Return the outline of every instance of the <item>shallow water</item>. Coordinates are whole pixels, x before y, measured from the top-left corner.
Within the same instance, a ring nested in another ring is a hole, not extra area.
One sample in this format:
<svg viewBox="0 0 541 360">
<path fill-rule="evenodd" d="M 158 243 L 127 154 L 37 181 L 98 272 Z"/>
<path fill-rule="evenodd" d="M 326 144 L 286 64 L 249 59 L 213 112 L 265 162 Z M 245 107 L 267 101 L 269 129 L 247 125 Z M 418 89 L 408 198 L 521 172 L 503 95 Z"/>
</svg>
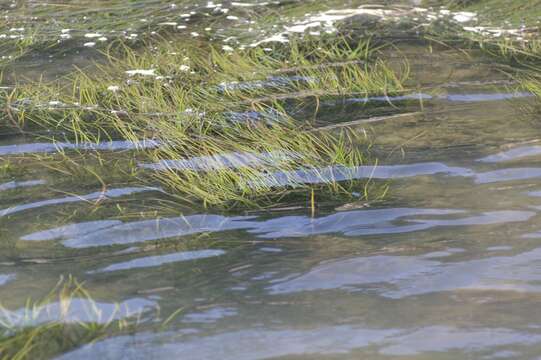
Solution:
<svg viewBox="0 0 541 360">
<path fill-rule="evenodd" d="M 124 157 L 136 144 L 125 142 L 104 142 L 100 144 L 45 143 L 43 139 L 10 135 L 0 137 L 0 165 L 10 164 L 0 175 L 0 302 L 13 314 L 22 313 L 27 297 L 38 298 L 47 294 L 62 275 L 71 274 L 84 283 L 97 302 L 89 305 L 85 299 L 75 299 L 64 321 L 101 321 L 139 314 L 142 323 L 155 323 L 182 307 L 167 328 L 108 337 L 60 355 L 58 359 L 279 359 L 535 359 L 541 356 L 541 215 L 541 128 L 529 94 L 517 93 L 502 85 L 482 85 L 502 78 L 485 59 L 443 49 L 433 53 L 407 43 L 402 50 L 418 55 L 411 57 L 412 74 L 419 84 L 445 83 L 438 94 L 415 94 L 401 98 L 352 99 L 339 105 L 329 101 L 326 119 L 333 123 L 351 120 L 351 113 L 363 114 L 366 102 L 407 102 L 423 97 L 424 113 L 357 125 L 374 136 L 374 150 L 380 160 L 379 166 L 310 170 L 274 177 L 282 182 L 318 182 L 326 178 L 368 178 L 390 181 L 390 192 L 384 201 L 369 203 L 360 201 L 338 206 L 322 204 L 313 218 L 307 205 L 273 212 L 225 213 L 161 206 L 165 196 L 159 188 L 133 186 L 128 179 L 116 180 L 114 188 L 104 188 L 96 179 L 72 179 L 41 165 L 53 163 L 55 154 L 64 151 L 100 150 L 110 157 Z M 273 154 L 251 155 L 229 154 L 232 167 L 275 158 Z M 212 160 L 199 158 L 172 165 L 212 171 Z M 61 304 L 51 302 L 36 323 L 54 319 L 61 310 Z M 101 310 L 103 318 L 89 318 L 92 305 Z M 162 164 L 145 165 L 158 171 Z"/>
</svg>

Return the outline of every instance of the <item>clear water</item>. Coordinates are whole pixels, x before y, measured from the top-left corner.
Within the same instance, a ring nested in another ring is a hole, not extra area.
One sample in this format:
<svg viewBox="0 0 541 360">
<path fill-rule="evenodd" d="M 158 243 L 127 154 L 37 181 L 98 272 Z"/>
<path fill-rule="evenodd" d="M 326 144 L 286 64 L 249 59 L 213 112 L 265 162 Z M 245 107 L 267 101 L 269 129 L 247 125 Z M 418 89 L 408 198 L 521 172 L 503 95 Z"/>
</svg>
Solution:
<svg viewBox="0 0 541 360">
<path fill-rule="evenodd" d="M 179 308 L 183 309 L 163 331 L 141 329 L 130 334 L 109 337 L 60 355 L 59 359 L 445 359 L 534 359 L 541 356 L 541 156 L 541 128 L 530 96 L 514 92 L 503 85 L 480 85 L 502 78 L 479 53 L 470 58 L 449 49 L 430 52 L 424 48 L 407 45 L 414 79 L 421 85 L 448 84 L 424 100 L 424 114 L 359 125 L 374 136 L 374 148 L 381 165 L 375 169 L 357 169 L 352 176 L 388 180 L 391 190 L 385 201 L 369 204 L 359 202 L 330 207 L 323 204 L 313 218 L 307 206 L 268 213 L 223 213 L 160 207 L 165 197 L 159 189 L 134 186 L 129 179 L 116 180 L 117 187 L 104 189 L 94 180 L 83 181 L 65 177 L 41 165 L 54 162 L 57 150 L 73 151 L 74 144 L 48 144 L 38 139 L 7 134 L 0 138 L 0 164 L 11 163 L 11 169 L 0 178 L 0 302 L 14 313 L 21 311 L 28 297 L 38 298 L 48 293 L 62 275 L 71 274 L 83 282 L 105 317 L 126 317 L 139 311 L 143 324 L 156 322 Z M 364 101 L 351 100 L 345 108 L 329 104 L 328 116 L 335 123 L 347 120 L 350 112 L 363 113 Z M 133 146 L 128 143 L 106 143 L 97 147 L 109 157 L 120 157 Z M 75 300 L 67 319 L 89 320 L 84 299 Z M 39 322 L 55 317 L 60 305 L 52 303 Z M 32 68 L 50 61 L 35 57 Z M 12 72 L 23 71 L 30 65 L 24 62 Z M 35 153 L 47 154 L 50 158 L 34 158 Z M 63 69 L 54 60 L 48 67 Z M 117 302 L 121 311 L 112 311 Z"/>
</svg>

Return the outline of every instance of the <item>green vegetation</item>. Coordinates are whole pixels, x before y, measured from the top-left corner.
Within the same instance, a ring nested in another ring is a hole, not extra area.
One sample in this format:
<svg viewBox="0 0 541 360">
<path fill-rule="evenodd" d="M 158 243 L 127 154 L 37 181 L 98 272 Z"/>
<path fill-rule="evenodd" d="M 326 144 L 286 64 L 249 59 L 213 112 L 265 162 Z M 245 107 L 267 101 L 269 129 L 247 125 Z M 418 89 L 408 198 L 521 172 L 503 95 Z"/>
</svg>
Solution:
<svg viewBox="0 0 541 360">
<path fill-rule="evenodd" d="M 48 295 L 41 299 L 36 301 L 29 299 L 24 307 L 16 312 L 0 307 L 0 359 L 6 360 L 41 359 L 51 358 L 72 349 L 110 336 L 129 333 L 139 326 L 141 313 L 137 313 L 127 316 L 129 309 L 123 309 L 117 304 L 112 314 L 104 314 L 80 282 L 70 276 L 67 280 L 61 279 Z M 75 300 L 82 304 L 83 308 L 71 309 Z M 179 312 L 175 313 L 159 326 L 165 326 Z"/>
<path fill-rule="evenodd" d="M 222 319 L 219 308 L 204 324 L 180 322 L 179 341 L 215 334 L 252 324 L 251 314 L 263 309 L 256 325 L 273 321 L 274 312 L 302 310 L 302 304 L 278 301 L 270 286 L 290 272 L 305 272 L 354 253 L 415 256 L 468 242 L 469 237 L 452 239 L 452 227 L 476 235 L 495 226 L 506 226 L 523 207 L 535 206 L 535 198 L 524 193 L 535 190 L 534 180 L 515 186 L 514 171 L 525 171 L 528 159 L 510 157 L 511 171 L 496 182 L 482 183 L 482 178 L 505 172 L 507 164 L 475 161 L 522 144 L 537 144 L 536 136 L 503 101 L 483 102 L 486 93 L 510 97 L 507 91 L 526 90 L 541 98 L 541 44 L 534 29 L 539 2 L 487 0 L 429 1 L 456 11 L 478 11 L 480 23 L 454 21 L 453 13 L 438 8 L 420 9 L 395 4 L 351 10 L 366 1 L 280 1 L 261 6 L 227 4 L 227 12 L 203 3 L 162 1 L 52 1 L 40 3 L 16 1 L 14 8 L 0 7 L 8 15 L 0 25 L 3 79 L 0 94 L 0 131 L 6 156 L 0 155 L 0 185 L 4 185 L 0 237 L 2 241 L 0 276 L 10 309 L 0 307 L 0 359 L 51 358 L 95 341 L 167 325 L 177 311 L 163 323 L 159 314 L 125 316 L 119 305 L 97 303 L 79 281 L 71 278 L 58 284 L 44 299 L 24 302 L 27 286 L 44 291 L 52 274 L 67 273 L 80 263 L 80 271 L 97 289 L 114 290 L 115 298 L 155 301 L 164 308 L 193 307 L 199 311 L 229 306 L 238 318 Z M 396 197 L 376 211 L 359 211 L 386 195 L 387 184 L 367 178 L 379 163 L 377 156 L 388 166 L 375 174 L 381 178 L 399 178 Z M 227 251 L 227 255 L 207 263 L 182 252 L 216 246 Z M 490 37 L 476 26 L 502 26 L 514 30 L 525 21 L 521 31 Z M 26 147 L 30 142 L 55 142 L 60 149 Z M 142 186 L 153 187 L 137 196 L 127 191 L 107 192 Z M 274 272 L 274 254 L 284 249 L 277 264 L 286 270 Z M 277 41 L 251 46 L 269 35 L 276 35 Z M 512 105 L 526 107 L 531 99 L 517 98 Z M 501 9 L 514 13 L 507 25 Z M 105 316 L 101 309 L 110 305 L 117 309 Z M 102 144 L 111 141 L 122 142 L 118 148 Z M 520 190 L 520 205 L 510 196 Z M 334 13 L 319 14 L 337 4 Z M 256 215 L 245 223 L 241 215 Z M 374 148 L 370 134 L 378 134 Z M 358 306 L 347 315 L 358 314 Z"/>
<path fill-rule="evenodd" d="M 539 94 L 539 71 L 541 67 L 541 43 L 539 39 L 541 12 L 541 2 L 537 1 L 458 0 L 430 2 L 433 4 L 446 6 L 456 11 L 470 11 L 478 14 L 478 23 L 474 26 L 464 26 L 460 24 L 442 24 L 437 22 L 427 30 L 426 39 L 447 45 L 462 50 L 479 49 L 492 58 L 494 67 L 519 83 L 519 89 Z"/>
<path fill-rule="evenodd" d="M 477 12 L 480 16 L 482 22 L 490 24 L 496 24 L 500 25 L 505 22 L 510 25 L 517 26 L 523 25 L 532 26 L 538 26 L 541 15 L 541 1 L 537 0 L 522 1 L 504 0 L 452 0 L 448 1 L 439 1 L 455 10 L 464 10 Z"/>
<path fill-rule="evenodd" d="M 160 148 L 143 151 L 147 161 L 157 163 L 185 159 L 214 159 L 215 164 L 212 169 L 185 168 L 180 170 L 172 166 L 164 166 L 150 176 L 187 201 L 200 201 L 205 205 L 255 205 L 280 198 L 293 189 L 310 193 L 314 189 L 298 182 L 278 188 L 268 179 L 270 174 L 309 169 L 315 171 L 330 166 L 352 167 L 365 164 L 367 159 L 363 152 L 369 146 L 364 134 L 345 129 L 334 131 L 317 131 L 313 125 L 319 109 L 320 98 L 351 96 L 392 95 L 403 90 L 402 83 L 407 76 L 407 67 L 398 74 L 375 56 L 377 52 L 367 39 L 352 46 L 346 39 L 327 38 L 315 39 L 308 38 L 274 46 L 271 51 L 259 47 L 233 51 L 223 51 L 211 45 L 192 44 L 178 45 L 163 41 L 156 46 L 149 45 L 138 51 L 125 46 L 115 53 L 107 53 L 110 63 L 90 74 L 82 70 L 53 83 L 21 84 L 9 95 L 8 114 L 19 127 L 40 127 L 69 134 L 74 142 L 119 139 L 134 141 L 151 140 L 161 144 Z M 352 182 L 343 184 L 321 177 L 325 189 L 337 194 L 351 194 L 353 188 L 364 194 L 364 185 Z M 250 158 L 231 166 L 226 154 Z"/>
<path fill-rule="evenodd" d="M 234 48 L 195 37 L 180 44 L 172 34 L 158 32 L 151 37 L 143 36 L 136 42 L 127 39 L 111 41 L 102 61 L 74 71 L 54 81 L 21 82 L 13 89 L 4 90 L 6 123 L 19 129 L 29 130 L 44 129 L 52 132 L 52 141 L 95 142 L 126 139 L 135 143 L 151 140 L 161 145 L 157 148 L 139 149 L 122 172 L 142 183 L 161 186 L 169 193 L 189 203 L 195 202 L 204 206 L 269 206 L 288 196 L 297 194 L 310 199 L 316 189 L 319 196 L 359 193 L 366 195 L 366 181 L 335 181 L 322 174 L 318 185 L 307 185 L 296 179 L 276 181 L 273 177 L 303 171 L 318 174 L 324 169 L 335 167 L 352 168 L 373 163 L 367 154 L 370 144 L 365 134 L 346 128 L 317 131 L 321 100 L 332 98 L 382 96 L 403 93 L 409 67 L 392 68 L 381 59 L 380 40 L 343 38 L 332 35 L 311 36 L 307 34 L 292 37 L 289 43 L 270 43 L 263 46 Z M 522 88 L 537 92 L 535 71 L 540 47 L 539 42 L 500 38 L 488 38 L 482 34 L 435 22 L 426 35 L 427 39 L 452 44 L 464 48 L 479 48 L 500 59 L 501 69 L 523 82 Z M 99 166 L 86 169 L 85 153 L 73 160 L 69 151 L 58 170 L 81 178 L 91 173 L 105 187 Z M 281 4 L 292 17 L 326 9 L 308 5 Z M 112 21 L 107 25 L 98 23 L 108 18 L 99 16 L 99 22 L 92 22 L 95 31 L 102 29 L 111 31 L 128 24 Z M 267 20 L 265 24 L 278 22 L 274 13 L 243 9 L 243 11 Z M 456 10 L 479 6 L 479 2 L 455 2 L 446 3 Z M 59 15 L 91 16 L 83 10 L 79 14 L 76 3 L 71 9 L 60 9 Z M 135 15 L 110 19 L 124 20 L 140 18 L 142 9 L 130 9 Z M 145 10 L 162 9 L 166 5 L 156 0 Z M 166 19 L 149 13 L 151 26 Z M 107 11 L 115 15 L 119 8 L 114 2 Z M 520 66 L 505 67 L 509 62 Z M 24 14 L 24 6 L 17 11 Z"/>
</svg>

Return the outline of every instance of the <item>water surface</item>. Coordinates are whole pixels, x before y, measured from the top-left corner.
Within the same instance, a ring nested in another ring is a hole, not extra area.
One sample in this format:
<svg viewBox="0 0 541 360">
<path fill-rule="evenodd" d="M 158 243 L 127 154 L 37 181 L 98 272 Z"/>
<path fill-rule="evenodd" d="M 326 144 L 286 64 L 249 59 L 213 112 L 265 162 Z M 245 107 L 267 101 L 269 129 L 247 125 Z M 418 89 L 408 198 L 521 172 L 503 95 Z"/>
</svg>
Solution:
<svg viewBox="0 0 541 360">
<path fill-rule="evenodd" d="M 425 47 L 403 43 L 403 52 L 414 54 L 410 59 L 414 78 L 422 85 L 441 83 L 444 93 L 416 93 L 395 98 L 352 98 L 346 101 L 322 103 L 329 108 L 328 123 L 349 122 L 352 113 L 363 115 L 368 103 L 416 104 L 421 96 L 425 111 L 408 117 L 360 124 L 359 129 L 374 134 L 374 151 L 380 160 L 378 166 L 308 169 L 271 177 L 282 185 L 354 178 L 389 182 L 391 191 L 385 200 L 373 203 L 321 204 L 313 217 L 307 205 L 270 212 L 226 212 L 161 206 L 166 196 L 160 188 L 135 186 L 127 179 L 114 177 L 114 187 L 105 187 L 94 179 L 71 179 L 46 167 L 61 152 L 97 150 L 108 156 L 121 158 L 141 144 L 108 140 L 99 144 L 47 142 L 42 138 L 7 135 L 0 138 L 0 165 L 10 163 L 9 170 L 0 173 L 0 301 L 13 314 L 21 312 L 27 298 L 45 296 L 62 275 L 70 274 L 81 280 L 97 302 L 93 305 L 76 298 L 66 321 L 98 321 L 113 317 L 117 319 L 138 313 L 145 324 L 164 321 L 155 310 L 165 315 L 183 309 L 162 331 L 149 331 L 145 326 L 131 334 L 111 336 L 61 355 L 59 359 L 287 359 L 534 359 L 541 356 L 541 216 L 541 130 L 538 113 L 526 111 L 535 99 L 500 84 L 501 74 L 490 67 L 488 61 L 476 52 L 469 57 L 445 48 L 429 53 Z M 182 20 L 220 12 L 226 5 L 200 4 L 169 4 L 130 1 L 130 12 L 140 6 L 148 8 L 148 21 L 179 29 L 181 36 L 190 36 L 181 25 L 197 27 L 197 20 Z M 158 30 L 152 27 L 116 34 L 124 24 L 105 29 L 84 29 L 78 24 L 69 32 L 79 51 L 63 60 L 35 57 L 24 59 L 14 71 L 35 71 L 39 63 L 54 73 L 64 71 L 63 62 L 81 63 L 94 46 L 82 46 L 81 41 L 101 43 L 90 31 L 108 38 Z M 295 154 L 224 154 L 228 166 L 246 166 L 261 162 L 276 161 Z M 212 171 L 214 159 L 197 158 L 180 161 L 137 165 L 157 172 L 164 166 Z M 233 14 L 249 22 L 251 9 L 267 5 L 261 2 L 227 3 Z M 47 321 L 61 311 L 61 304 L 51 303 L 36 323 Z M 88 318 L 87 306 L 98 306 L 104 319 Z M 240 40 L 246 22 L 230 25 Z M 215 30 L 217 38 L 229 30 L 225 27 Z M 63 32 L 49 23 L 49 33 Z M 118 302 L 121 311 L 112 311 Z M 161 146 L 153 142 L 142 146 Z"/>
</svg>

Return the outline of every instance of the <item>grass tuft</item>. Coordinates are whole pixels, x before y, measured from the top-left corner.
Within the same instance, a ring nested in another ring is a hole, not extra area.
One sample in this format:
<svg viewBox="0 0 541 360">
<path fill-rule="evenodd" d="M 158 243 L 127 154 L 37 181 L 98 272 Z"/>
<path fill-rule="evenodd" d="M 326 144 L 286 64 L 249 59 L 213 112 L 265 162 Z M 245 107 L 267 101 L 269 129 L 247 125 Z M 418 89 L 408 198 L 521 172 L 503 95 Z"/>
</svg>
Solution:
<svg viewBox="0 0 541 360">
<path fill-rule="evenodd" d="M 115 316 L 122 310 L 118 304 L 112 314 L 103 314 L 89 293 L 80 282 L 70 276 L 66 279 L 61 279 L 48 295 L 37 301 L 28 300 L 22 310 L 14 312 L 0 306 L 0 359 L 18 360 L 51 358 L 62 353 L 109 336 L 128 333 L 139 326 L 141 313 L 135 313 L 131 316 L 125 317 Z M 84 304 L 84 308 L 72 309 L 74 301 Z M 85 318 L 79 321 L 74 315 Z M 121 311 L 127 312 L 127 308 Z"/>
<path fill-rule="evenodd" d="M 66 134 L 75 142 L 95 142 L 119 139 L 136 142 L 151 139 L 161 145 L 156 149 L 141 149 L 147 159 L 141 176 L 158 181 L 166 190 L 187 201 L 195 201 L 207 206 L 256 206 L 270 203 L 291 193 L 311 194 L 315 187 L 331 194 L 351 194 L 353 187 L 365 186 L 356 181 L 340 182 L 321 177 L 321 184 L 311 185 L 293 182 L 284 186 L 268 180 L 269 175 L 307 170 L 315 172 L 324 167 L 354 167 L 367 163 L 365 152 L 369 146 L 365 134 L 346 129 L 338 131 L 314 131 L 314 120 L 317 116 L 321 98 L 354 96 L 391 95 L 403 90 L 402 84 L 409 74 L 406 66 L 399 74 L 377 57 L 379 51 L 372 47 L 369 39 L 352 44 L 346 38 L 330 40 L 307 37 L 276 45 L 271 49 L 256 47 L 230 52 L 194 42 L 181 45 L 164 41 L 138 51 L 120 44 L 106 54 L 110 62 L 106 65 L 97 65 L 93 71 L 78 69 L 69 76 L 54 82 L 18 86 L 10 97 L 7 106 L 20 127 L 41 127 Z M 202 169 L 198 162 L 210 162 L 214 164 L 211 169 Z M 179 168 L 171 164 L 193 164 Z"/>
</svg>

